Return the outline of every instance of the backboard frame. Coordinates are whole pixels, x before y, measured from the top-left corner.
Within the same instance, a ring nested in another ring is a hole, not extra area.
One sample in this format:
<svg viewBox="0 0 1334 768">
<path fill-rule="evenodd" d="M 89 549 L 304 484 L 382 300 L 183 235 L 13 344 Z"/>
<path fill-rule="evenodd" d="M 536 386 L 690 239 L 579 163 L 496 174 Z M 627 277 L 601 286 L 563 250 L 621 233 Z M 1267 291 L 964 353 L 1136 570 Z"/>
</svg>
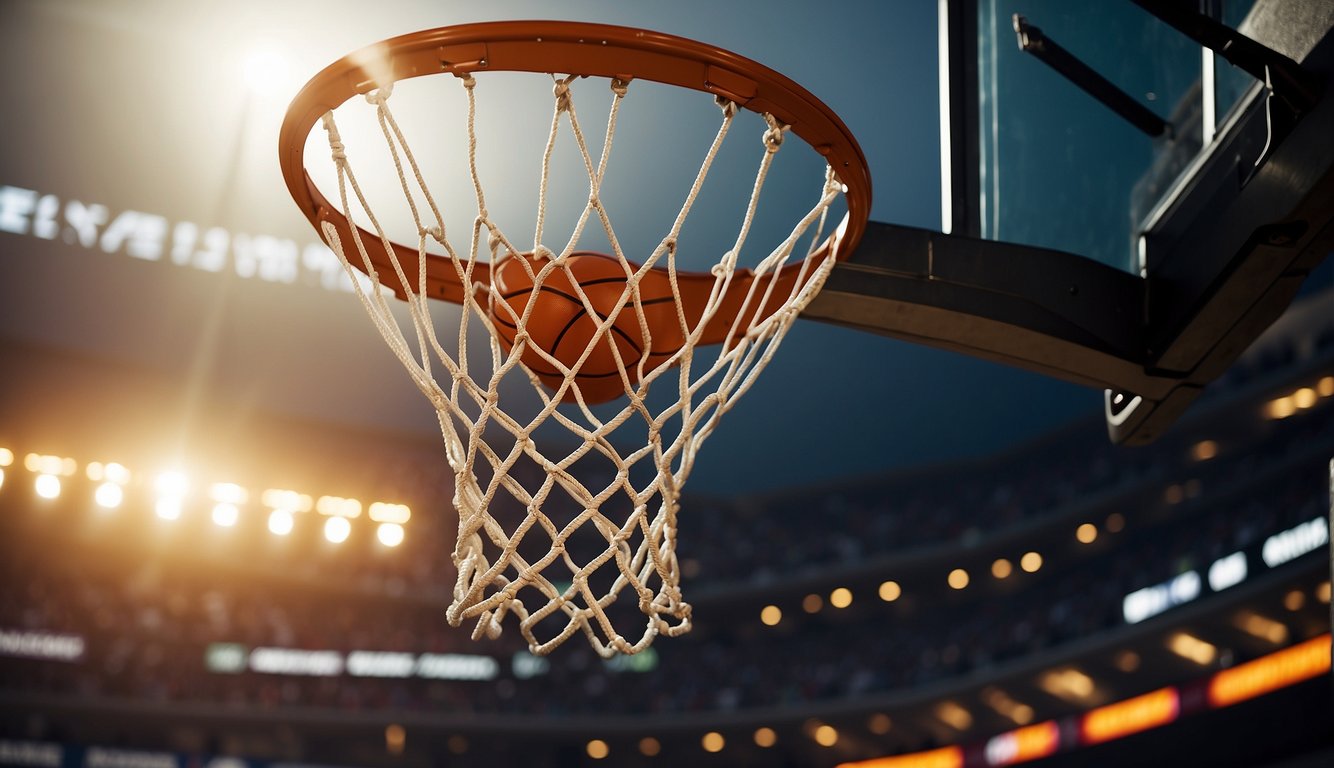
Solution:
<svg viewBox="0 0 1334 768">
<path fill-rule="evenodd" d="M 1270 84 L 1256 84 L 1217 132 L 1217 140 L 1196 158 L 1155 209 L 1134 230 L 1141 267 L 1139 275 L 1123 272 L 1076 254 L 980 239 L 977 60 L 964 47 L 977 41 L 977 0 L 941 0 L 941 73 L 943 234 L 872 222 L 862 244 L 848 261 L 838 264 L 825 287 L 804 313 L 805 317 L 962 352 L 1105 390 L 1104 407 L 1110 437 L 1115 443 L 1146 444 L 1160 435 L 1290 304 L 1306 277 L 1334 248 L 1334 114 L 1330 88 L 1324 86 L 1308 109 L 1298 109 Z M 1257 42 L 1287 51 L 1317 88 L 1334 78 L 1334 40 L 1327 24 L 1318 41 L 1306 51 L 1291 50 L 1295 41 L 1260 38 Z M 1294 11 L 1321 18 L 1318 1 L 1308 0 Z"/>
</svg>

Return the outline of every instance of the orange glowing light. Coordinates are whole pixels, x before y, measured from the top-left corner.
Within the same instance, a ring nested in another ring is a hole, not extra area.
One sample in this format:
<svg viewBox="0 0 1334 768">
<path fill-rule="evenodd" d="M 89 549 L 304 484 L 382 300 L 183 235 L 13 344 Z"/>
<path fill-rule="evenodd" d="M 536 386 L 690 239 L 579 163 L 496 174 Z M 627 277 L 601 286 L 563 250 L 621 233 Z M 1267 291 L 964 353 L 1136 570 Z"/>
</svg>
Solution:
<svg viewBox="0 0 1334 768">
<path fill-rule="evenodd" d="M 1179 714 L 1179 696 L 1175 687 L 1167 687 L 1139 696 L 1089 711 L 1082 719 L 1081 726 L 1082 742 L 1089 745 L 1101 743 L 1126 736 L 1173 722 Z"/>
<path fill-rule="evenodd" d="M 856 762 L 842 763 L 836 768 L 962 768 L 964 755 L 962 748 L 957 745 L 937 749 L 901 755 L 891 756 Z"/>
<path fill-rule="evenodd" d="M 1331 636 L 1327 634 L 1215 674 L 1209 685 L 1208 696 L 1210 706 L 1216 708 L 1232 705 L 1323 674 L 1330 670 Z"/>
</svg>

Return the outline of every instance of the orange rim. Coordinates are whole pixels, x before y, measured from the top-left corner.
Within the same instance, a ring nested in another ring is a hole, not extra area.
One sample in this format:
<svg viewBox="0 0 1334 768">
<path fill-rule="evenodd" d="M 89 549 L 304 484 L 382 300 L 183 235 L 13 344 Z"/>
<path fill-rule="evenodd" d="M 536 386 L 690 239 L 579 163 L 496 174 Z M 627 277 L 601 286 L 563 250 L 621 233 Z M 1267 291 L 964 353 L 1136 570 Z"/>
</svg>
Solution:
<svg viewBox="0 0 1334 768">
<path fill-rule="evenodd" d="M 287 188 L 316 231 L 331 223 L 344 243 L 351 242 L 351 224 L 314 184 L 304 165 L 304 149 L 311 130 L 321 117 L 354 96 L 365 94 L 381 86 L 365 65 L 371 61 L 390 82 L 443 73 L 461 75 L 482 71 L 520 71 L 653 81 L 721 96 L 752 112 L 771 114 L 828 160 L 844 187 L 848 213 L 838 229 L 810 259 L 846 258 L 855 248 L 865 228 L 871 201 L 871 182 L 863 153 L 846 126 L 830 108 L 789 78 L 745 57 L 685 38 L 638 29 L 589 23 L 548 21 L 502 21 L 443 27 L 392 38 L 347 56 L 325 68 L 307 83 L 289 107 L 279 137 L 280 164 Z M 464 291 L 454 267 L 442 256 L 427 258 L 427 296 L 463 304 Z M 418 280 L 416 247 L 392 243 L 408 281 L 415 285 Z M 683 291 L 708 293 L 715 279 L 709 273 L 681 274 Z M 371 256 L 384 283 L 402 298 L 405 294 L 385 256 Z M 739 303 L 754 279 L 749 270 L 738 270 L 729 290 Z M 769 278 L 791 287 L 802 264 L 790 264 Z M 473 266 L 473 281 L 487 282 L 489 265 L 479 262 Z M 378 237 L 358 227 L 362 237 L 378 243 Z M 720 341 L 713 333 L 705 333 L 704 344 Z"/>
</svg>

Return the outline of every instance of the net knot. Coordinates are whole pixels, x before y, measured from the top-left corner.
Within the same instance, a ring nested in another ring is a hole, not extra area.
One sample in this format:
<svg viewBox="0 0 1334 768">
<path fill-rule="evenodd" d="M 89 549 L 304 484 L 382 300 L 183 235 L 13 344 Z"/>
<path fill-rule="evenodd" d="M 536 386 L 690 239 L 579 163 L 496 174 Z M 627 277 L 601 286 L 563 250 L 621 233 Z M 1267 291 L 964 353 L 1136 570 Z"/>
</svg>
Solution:
<svg viewBox="0 0 1334 768">
<path fill-rule="evenodd" d="M 713 266 L 710 271 L 715 277 L 724 277 L 734 272 L 737 258 L 735 250 L 729 250 L 723 256 L 719 263 Z"/>
<path fill-rule="evenodd" d="M 618 77 L 613 77 L 610 82 L 610 88 L 616 96 L 623 97 L 627 94 L 629 82 L 628 80 Z"/>
<path fill-rule="evenodd" d="M 471 90 L 475 87 L 476 83 L 474 76 L 470 73 L 465 73 L 459 76 L 465 89 Z"/>
<path fill-rule="evenodd" d="M 732 118 L 737 114 L 739 107 L 735 102 L 721 95 L 715 95 L 714 99 L 716 104 L 722 111 L 726 118 Z"/>
<path fill-rule="evenodd" d="M 572 75 L 562 79 L 556 79 L 553 88 L 558 112 L 565 112 L 569 110 L 571 101 L 569 84 L 574 76 Z"/>
<path fill-rule="evenodd" d="M 774 153 L 778 151 L 783 141 L 785 133 L 789 127 L 778 120 L 770 114 L 765 113 L 764 118 L 769 126 L 763 136 L 763 141 L 769 153 Z"/>
<path fill-rule="evenodd" d="M 346 158 L 345 147 L 341 140 L 340 134 L 333 120 L 332 113 L 326 113 L 322 118 L 322 124 L 328 136 L 331 151 L 331 155 L 336 164 L 341 164 L 346 162 Z"/>
<path fill-rule="evenodd" d="M 365 94 L 365 98 L 368 103 L 377 106 L 383 106 L 387 100 L 392 94 L 393 84 L 387 84 Z"/>
</svg>

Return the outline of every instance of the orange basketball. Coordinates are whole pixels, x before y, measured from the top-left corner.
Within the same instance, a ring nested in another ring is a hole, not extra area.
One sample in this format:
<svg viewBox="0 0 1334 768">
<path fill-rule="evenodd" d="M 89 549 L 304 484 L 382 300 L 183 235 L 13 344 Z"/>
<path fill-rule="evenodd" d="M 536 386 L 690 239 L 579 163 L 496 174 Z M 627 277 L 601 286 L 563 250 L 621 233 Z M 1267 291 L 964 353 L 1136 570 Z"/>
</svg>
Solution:
<svg viewBox="0 0 1334 768">
<path fill-rule="evenodd" d="M 611 326 L 599 334 L 599 319 L 590 316 L 574 285 L 581 289 L 598 315 L 605 318 L 613 312 L 626 286 L 626 271 L 619 259 L 588 251 L 571 254 L 564 266 L 549 273 L 534 295 L 532 278 L 550 262 L 526 254 L 506 256 L 492 266 L 492 278 L 495 288 L 488 307 L 503 349 L 508 354 L 514 343 L 517 321 L 521 320 L 531 299 L 535 303 L 526 325 L 530 347 L 523 352 L 520 361 L 551 389 L 556 389 L 565 377 L 531 346 L 536 345 L 566 366 L 577 371 L 575 382 L 587 403 L 601 403 L 625 394 L 620 365 L 624 366 L 632 385 L 638 383 L 637 365 L 643 353 L 642 333 L 631 302 L 627 302 Z M 569 403 L 575 400 L 572 388 L 563 399 Z M 577 361 L 589 351 L 581 367 Z"/>
</svg>

